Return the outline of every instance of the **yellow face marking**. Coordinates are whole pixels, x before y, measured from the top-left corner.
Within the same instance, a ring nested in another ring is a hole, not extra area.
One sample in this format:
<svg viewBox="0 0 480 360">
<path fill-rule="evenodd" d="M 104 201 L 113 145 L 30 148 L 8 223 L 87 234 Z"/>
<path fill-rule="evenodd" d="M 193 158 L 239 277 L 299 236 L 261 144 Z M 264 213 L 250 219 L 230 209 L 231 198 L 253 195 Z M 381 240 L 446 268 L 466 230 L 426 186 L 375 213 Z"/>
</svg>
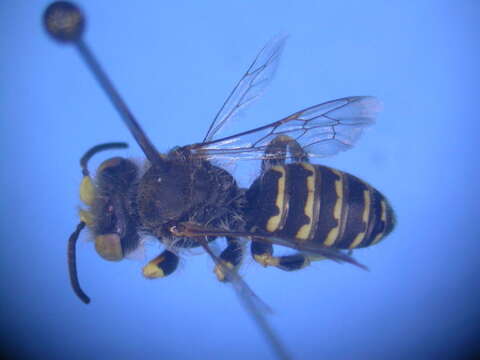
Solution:
<svg viewBox="0 0 480 360">
<path fill-rule="evenodd" d="M 386 226 L 387 218 L 387 209 L 386 205 L 385 200 L 381 200 L 381 210 L 382 212 L 381 217 L 381 221 L 383 221 L 385 225 L 384 230 L 384 231 L 383 231 L 376 235 L 375 239 L 372 241 L 371 245 L 373 245 L 379 242 L 383 236 Z"/>
<path fill-rule="evenodd" d="M 332 170 L 340 179 L 335 181 L 335 188 L 337 199 L 334 208 L 334 213 L 333 215 L 335 220 L 337 220 L 337 226 L 330 230 L 324 243 L 325 246 L 332 246 L 335 242 L 339 234 L 340 226 L 340 219 L 342 210 L 343 200 L 343 178 L 341 173 L 337 171 L 332 169 Z"/>
<path fill-rule="evenodd" d="M 303 240 L 307 240 L 312 233 L 313 223 L 314 202 L 315 196 L 315 188 L 316 174 L 314 166 L 310 164 L 306 163 L 301 163 L 302 167 L 313 173 L 307 177 L 306 186 L 307 184 L 307 197 L 304 210 L 304 214 L 309 218 L 309 223 L 301 226 L 296 235 L 296 239 Z"/>
<path fill-rule="evenodd" d="M 360 244 L 361 242 L 365 237 L 368 226 L 368 222 L 370 214 L 371 200 L 370 190 L 364 190 L 363 195 L 364 193 L 364 208 L 362 216 L 362 220 L 365 225 L 365 231 L 362 232 L 357 235 L 354 240 L 350 245 L 349 247 L 350 249 L 354 248 Z"/>
<path fill-rule="evenodd" d="M 285 187 L 286 171 L 283 166 L 274 166 L 269 170 L 279 172 L 281 175 L 278 180 L 277 189 L 277 195 L 275 204 L 278 209 L 279 213 L 269 218 L 267 222 L 267 231 L 272 232 L 276 231 L 279 227 L 283 216 L 285 212 Z"/>
<path fill-rule="evenodd" d="M 90 176 L 84 176 L 81 182 L 80 187 L 80 198 L 82 202 L 88 206 L 92 206 L 95 196 L 95 188 L 91 180 Z"/>
<path fill-rule="evenodd" d="M 123 259 L 123 253 L 120 238 L 116 233 L 109 234 L 99 235 L 95 237 L 95 248 L 97 252 L 100 256 L 106 260 L 113 261 L 118 261 Z"/>
<path fill-rule="evenodd" d="M 79 212 L 79 216 L 81 221 L 82 221 L 88 226 L 93 226 L 93 217 L 92 213 L 86 210 L 80 209 Z"/>
</svg>

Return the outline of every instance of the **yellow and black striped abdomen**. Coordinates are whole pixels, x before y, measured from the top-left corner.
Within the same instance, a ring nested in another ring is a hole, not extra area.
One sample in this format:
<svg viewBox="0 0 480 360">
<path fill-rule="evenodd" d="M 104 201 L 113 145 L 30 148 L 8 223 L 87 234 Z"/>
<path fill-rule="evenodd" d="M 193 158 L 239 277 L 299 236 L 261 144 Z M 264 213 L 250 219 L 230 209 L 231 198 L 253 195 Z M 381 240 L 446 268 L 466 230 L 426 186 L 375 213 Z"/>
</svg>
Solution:
<svg viewBox="0 0 480 360">
<path fill-rule="evenodd" d="M 283 165 L 273 166 L 257 179 L 247 193 L 249 205 L 248 215 L 251 227 L 274 236 L 300 243 L 313 242 L 329 247 L 341 249 L 349 249 L 368 246 L 377 243 L 394 228 L 394 214 L 385 197 L 379 192 L 363 181 L 352 175 L 328 167 L 303 163 L 294 163 Z"/>
</svg>

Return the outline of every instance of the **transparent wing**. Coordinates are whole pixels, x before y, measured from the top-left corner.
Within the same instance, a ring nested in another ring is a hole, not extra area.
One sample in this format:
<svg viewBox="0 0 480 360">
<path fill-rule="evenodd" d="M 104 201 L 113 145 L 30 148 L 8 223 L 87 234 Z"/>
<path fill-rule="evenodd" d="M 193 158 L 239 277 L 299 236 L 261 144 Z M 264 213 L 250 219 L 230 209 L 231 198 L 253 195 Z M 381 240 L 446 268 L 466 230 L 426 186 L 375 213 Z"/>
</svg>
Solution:
<svg viewBox="0 0 480 360">
<path fill-rule="evenodd" d="M 264 153 L 268 144 L 278 135 L 286 135 L 296 140 L 311 157 L 320 157 L 332 155 L 351 148 L 362 134 L 364 128 L 374 123 L 376 115 L 381 109 L 381 104 L 378 99 L 368 96 L 355 96 L 333 100 L 301 110 L 285 118 L 261 127 L 212 141 L 190 145 L 185 148 L 191 150 L 194 156 L 205 158 L 238 159 L 261 159 L 265 157 Z"/>
<path fill-rule="evenodd" d="M 217 256 L 212 251 L 206 237 L 209 236 L 224 237 L 249 238 L 254 237 L 256 241 L 260 241 L 285 246 L 296 249 L 309 255 L 313 255 L 328 258 L 340 263 L 347 262 L 365 269 L 367 268 L 359 263 L 347 254 L 345 254 L 337 249 L 328 248 L 315 244 L 306 244 L 298 243 L 291 239 L 285 239 L 270 237 L 268 233 L 264 238 L 262 233 L 240 232 L 231 231 L 223 229 L 209 228 L 202 225 L 190 222 L 184 222 L 171 227 L 170 230 L 175 236 L 183 236 L 194 238 L 210 256 L 217 266 L 219 266 L 226 279 L 233 287 L 237 296 L 247 311 L 261 331 L 272 350 L 279 359 L 286 360 L 292 359 L 280 339 L 271 326 L 267 319 L 267 315 L 271 310 L 250 288 L 246 282 L 242 279 L 236 270 L 229 267 Z"/>
<path fill-rule="evenodd" d="M 204 237 L 195 238 L 225 275 L 228 283 L 231 284 L 235 292 L 242 304 L 253 319 L 278 359 L 285 360 L 291 359 L 283 344 L 271 326 L 266 317 L 267 313 L 271 313 L 271 309 L 257 296 L 235 270 L 225 265 L 223 261 L 212 252 L 208 243 Z"/>
<path fill-rule="evenodd" d="M 249 232 L 241 232 L 215 228 L 211 228 L 198 224 L 190 222 L 183 222 L 176 225 L 175 229 L 171 229 L 174 235 L 195 238 L 213 258 L 217 262 L 214 255 L 210 254 L 211 251 L 203 244 L 207 242 L 197 240 L 201 237 L 209 236 L 222 237 L 253 238 L 257 241 L 283 246 L 300 251 L 309 255 L 324 257 L 339 263 L 348 263 L 367 270 L 366 267 L 358 262 L 348 254 L 343 252 L 338 249 L 326 247 L 321 244 L 306 242 L 308 243 L 297 242 L 295 239 L 274 237 L 269 233 L 262 233 L 261 231 Z M 246 284 L 242 287 L 246 288 Z"/>
<path fill-rule="evenodd" d="M 203 142 L 211 141 L 214 137 L 226 123 L 234 118 L 238 111 L 257 99 L 263 92 L 273 77 L 286 41 L 286 36 L 279 36 L 269 41 L 258 54 L 252 63 L 230 94 L 215 117 L 206 134 Z"/>
</svg>

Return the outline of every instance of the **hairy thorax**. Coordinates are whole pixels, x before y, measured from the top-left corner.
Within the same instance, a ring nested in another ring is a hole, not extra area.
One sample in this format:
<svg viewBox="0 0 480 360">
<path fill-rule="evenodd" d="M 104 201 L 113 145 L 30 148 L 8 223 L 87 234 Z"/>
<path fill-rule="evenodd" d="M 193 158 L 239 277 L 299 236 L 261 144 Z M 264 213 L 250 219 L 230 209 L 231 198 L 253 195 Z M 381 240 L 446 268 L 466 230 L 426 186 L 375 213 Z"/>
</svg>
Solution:
<svg viewBox="0 0 480 360">
<path fill-rule="evenodd" d="M 171 156 L 166 166 L 161 168 L 154 166 L 149 168 L 139 182 L 137 192 L 137 209 L 141 228 L 159 237 L 169 236 L 169 229 L 172 224 L 184 221 L 190 221 L 205 225 L 216 226 L 229 223 L 239 215 L 242 210 L 240 205 L 244 196 L 243 190 L 239 189 L 234 179 L 228 172 L 221 168 L 213 165 L 207 161 L 182 161 L 174 156 Z"/>
</svg>

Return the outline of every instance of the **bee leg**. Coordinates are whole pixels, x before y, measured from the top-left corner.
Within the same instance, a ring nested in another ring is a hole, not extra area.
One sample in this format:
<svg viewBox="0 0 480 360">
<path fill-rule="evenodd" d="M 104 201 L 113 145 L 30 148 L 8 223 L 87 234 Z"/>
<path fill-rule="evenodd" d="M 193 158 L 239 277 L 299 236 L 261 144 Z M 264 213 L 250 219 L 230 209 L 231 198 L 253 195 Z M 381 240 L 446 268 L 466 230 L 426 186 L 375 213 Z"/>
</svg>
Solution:
<svg viewBox="0 0 480 360">
<path fill-rule="evenodd" d="M 259 241 L 251 240 L 251 253 L 255 261 L 256 261 L 264 267 L 269 266 L 277 266 L 279 261 L 278 257 L 273 256 L 273 244 L 266 243 Z"/>
<path fill-rule="evenodd" d="M 231 237 L 227 237 L 227 246 L 220 255 L 220 259 L 224 261 L 225 265 L 232 269 L 236 268 L 241 262 L 243 255 L 243 251 L 242 246 L 239 239 Z M 219 281 L 225 281 L 225 275 L 219 265 L 215 265 L 214 271 Z"/>
<path fill-rule="evenodd" d="M 310 258 L 306 255 L 302 253 L 297 253 L 290 255 L 282 256 L 278 257 L 278 264 L 276 267 L 282 270 L 286 271 L 290 271 L 299 270 L 311 264 Z"/>
<path fill-rule="evenodd" d="M 166 250 L 149 262 L 143 269 L 143 274 L 146 278 L 153 279 L 167 276 L 174 272 L 178 266 L 179 260 L 178 256 L 169 250 Z"/>
<path fill-rule="evenodd" d="M 265 158 L 262 163 L 262 170 L 265 170 L 275 165 L 280 165 L 285 163 L 287 159 L 291 157 L 294 162 L 309 162 L 309 158 L 307 153 L 300 145 L 296 140 L 288 136 L 284 135 L 279 135 L 272 140 L 267 146 L 265 153 Z M 287 156 L 287 147 L 290 154 L 290 156 Z"/>
<path fill-rule="evenodd" d="M 292 271 L 301 269 L 309 265 L 311 260 L 308 256 L 302 253 L 297 253 L 292 255 L 278 256 L 273 256 L 273 245 L 259 241 L 252 240 L 251 245 L 251 252 L 255 261 L 256 261 L 263 266 L 274 266 L 282 270 L 287 271 Z"/>
</svg>

